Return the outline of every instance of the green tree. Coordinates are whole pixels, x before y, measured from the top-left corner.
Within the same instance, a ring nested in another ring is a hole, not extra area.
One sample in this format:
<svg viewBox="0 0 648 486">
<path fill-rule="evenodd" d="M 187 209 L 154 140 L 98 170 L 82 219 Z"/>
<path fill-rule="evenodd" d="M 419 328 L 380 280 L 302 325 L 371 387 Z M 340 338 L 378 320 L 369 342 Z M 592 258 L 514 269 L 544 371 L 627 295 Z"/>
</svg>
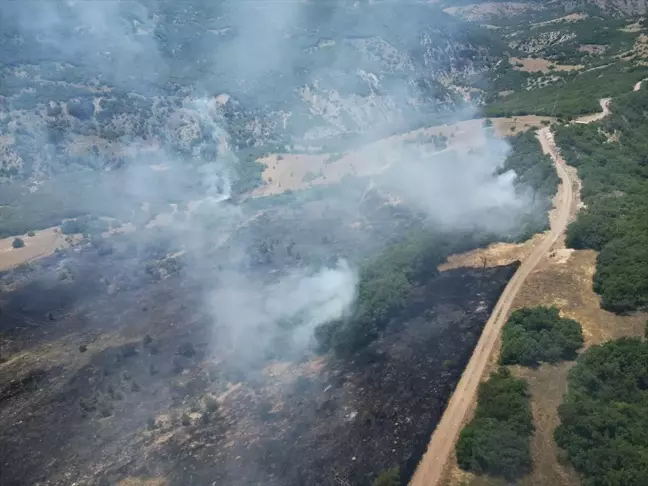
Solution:
<svg viewBox="0 0 648 486">
<path fill-rule="evenodd" d="M 15 237 L 12 243 L 12 247 L 15 249 L 21 248 L 25 246 L 24 240 L 21 238 Z"/>
<path fill-rule="evenodd" d="M 578 350 L 583 346 L 584 342 L 581 325 L 575 320 L 560 317 L 558 307 L 539 307 L 518 309 L 511 314 L 503 330 L 500 362 L 505 365 L 516 364 L 527 366 L 536 366 L 543 362 L 555 363 L 561 360 L 570 360 L 575 358 Z"/>
<path fill-rule="evenodd" d="M 570 371 L 568 378 L 568 390 L 558 411 L 561 422 L 554 434 L 558 445 L 566 450 L 569 459 L 575 468 L 583 477 L 583 484 L 589 486 L 607 486 L 611 485 L 640 486 L 648 484 L 648 391 L 648 343 L 638 338 L 624 338 L 597 346 L 592 346 L 579 357 L 576 365 Z"/>
<path fill-rule="evenodd" d="M 506 368 L 501 368 L 496 372 L 492 373 L 489 380 L 480 385 L 478 393 L 478 401 L 474 419 L 461 431 L 456 447 L 456 453 L 459 466 L 463 469 L 476 473 L 502 477 L 512 480 L 531 471 L 530 437 L 534 430 L 531 412 L 527 381 L 513 377 Z"/>
<path fill-rule="evenodd" d="M 384 471 L 379 474 L 377 478 L 373 481 L 372 486 L 398 486 L 401 484 L 400 477 L 400 471 L 398 467 L 394 467 Z"/>
</svg>

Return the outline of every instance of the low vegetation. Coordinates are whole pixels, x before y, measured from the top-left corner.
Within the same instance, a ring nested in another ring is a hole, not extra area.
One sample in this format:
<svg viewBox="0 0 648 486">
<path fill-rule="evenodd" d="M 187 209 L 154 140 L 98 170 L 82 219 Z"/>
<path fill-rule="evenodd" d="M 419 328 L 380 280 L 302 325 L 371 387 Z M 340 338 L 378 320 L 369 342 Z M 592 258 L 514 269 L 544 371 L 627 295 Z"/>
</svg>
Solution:
<svg viewBox="0 0 648 486">
<path fill-rule="evenodd" d="M 575 320 L 560 317 L 558 307 L 536 307 L 534 308 L 523 308 L 513 312 L 507 322 L 503 330 L 500 363 L 506 365 L 517 364 L 525 366 L 537 366 L 542 362 L 555 363 L 562 360 L 574 360 L 578 351 L 584 343 L 581 325 Z"/>
<path fill-rule="evenodd" d="M 648 222 L 648 164 L 648 91 L 643 89 L 615 99 L 612 104 L 612 115 L 597 124 L 561 126 L 556 131 L 556 140 L 569 164 L 575 166 L 583 183 L 582 197 L 586 207 L 579 214 L 577 221 L 568 227 L 567 246 L 578 249 L 592 249 L 600 252 L 594 281 L 594 290 L 602 296 L 602 305 L 605 309 L 620 313 L 646 308 L 648 304 Z"/>
<path fill-rule="evenodd" d="M 582 475 L 586 486 L 601 486 L 618 485 L 639 486 L 648 484 L 648 404 L 647 396 L 648 384 L 648 342 L 635 338 L 625 338 L 589 348 L 580 358 L 569 374 L 569 389 L 559 410 L 561 423 L 554 434 L 558 445 L 566 450 L 569 459 L 577 471 Z"/>
<path fill-rule="evenodd" d="M 461 468 L 474 473 L 502 477 L 510 481 L 529 472 L 532 466 L 530 447 L 530 438 L 534 430 L 530 405 L 530 398 L 527 381 L 512 376 L 507 368 L 501 368 L 496 372 L 492 373 L 489 380 L 479 385 L 478 400 L 474 418 L 462 431 L 456 446 L 457 461 Z"/>
<path fill-rule="evenodd" d="M 361 272 L 356 309 L 350 317 L 320 326 L 316 333 L 320 348 L 324 351 L 333 350 L 340 354 L 351 354 L 375 340 L 393 318 L 406 307 L 407 298 L 413 288 L 436 274 L 438 265 L 450 254 L 463 251 L 501 239 L 502 236 L 476 232 L 467 234 L 437 234 L 420 230 L 411 233 L 375 259 L 367 263 Z M 512 149 L 502 165 L 501 172 L 514 170 L 518 176 L 516 182 L 518 192 L 527 194 L 532 201 L 529 211 L 520 220 L 517 234 L 511 235 L 511 239 L 517 241 L 524 240 L 536 233 L 545 230 L 548 226 L 547 212 L 557 188 L 559 180 L 550 158 L 542 153 L 541 148 L 533 133 L 522 133 L 509 138 Z"/>
<path fill-rule="evenodd" d="M 545 230 L 549 227 L 548 212 L 552 205 L 552 200 L 558 188 L 559 179 L 550 157 L 542 153 L 541 146 L 533 132 L 524 132 L 507 139 L 511 146 L 511 150 L 506 159 L 501 169 L 502 173 L 512 169 L 517 175 L 515 184 L 519 193 L 528 193 L 532 200 L 529 211 L 521 222 L 520 240 L 525 240 L 534 234 Z"/>
<path fill-rule="evenodd" d="M 636 65 L 626 62 L 618 62 L 606 67 L 581 73 L 564 73 L 555 83 L 545 87 L 531 90 L 522 89 L 503 98 L 491 100 L 483 110 L 485 116 L 494 117 L 505 117 L 526 115 L 553 116 L 569 119 L 582 115 L 600 111 L 599 99 L 623 94 L 632 88 L 633 84 L 642 79 L 648 77 L 648 67 Z"/>
<path fill-rule="evenodd" d="M 429 278 L 437 274 L 437 267 L 448 253 L 440 240 L 428 234 L 421 232 L 409 236 L 400 243 L 391 247 L 376 259 L 368 263 L 361 271 L 356 308 L 352 316 L 347 319 L 337 321 L 320 326 L 316 334 L 322 350 L 331 349 L 342 354 L 350 354 L 365 346 L 375 339 L 393 317 L 404 308 L 410 291 L 417 281 L 425 277 Z"/>
<path fill-rule="evenodd" d="M 375 480 L 373 481 L 372 486 L 398 486 L 401 484 L 400 477 L 400 470 L 397 466 L 386 470 L 379 474 Z"/>
</svg>

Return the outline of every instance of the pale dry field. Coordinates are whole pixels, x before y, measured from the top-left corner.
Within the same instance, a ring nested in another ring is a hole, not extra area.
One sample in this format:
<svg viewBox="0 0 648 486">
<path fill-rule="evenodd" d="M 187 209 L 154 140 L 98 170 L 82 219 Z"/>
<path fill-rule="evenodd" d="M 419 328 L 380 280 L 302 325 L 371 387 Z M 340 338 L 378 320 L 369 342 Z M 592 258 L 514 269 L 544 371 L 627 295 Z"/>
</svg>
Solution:
<svg viewBox="0 0 648 486">
<path fill-rule="evenodd" d="M 348 153 L 332 154 L 285 153 L 281 154 L 271 154 L 257 160 L 266 166 L 263 175 L 264 185 L 253 191 L 251 195 L 255 197 L 279 194 L 288 190 L 297 190 L 319 185 L 336 184 L 346 175 L 359 176 L 366 176 L 378 173 L 392 164 L 398 164 L 398 149 L 408 143 L 434 136 L 445 136 L 447 140 L 447 148 L 461 152 L 467 152 L 480 146 L 484 139 L 484 119 L 471 119 L 452 124 L 423 128 L 385 138 Z M 512 135 L 529 129 L 542 127 L 542 122 L 552 122 L 552 118 L 530 115 L 508 118 L 492 118 L 496 134 L 501 137 Z"/>
<path fill-rule="evenodd" d="M 532 4 L 521 2 L 486 2 L 446 8 L 443 11 L 449 14 L 467 20 L 475 21 L 484 20 L 492 16 L 510 16 L 522 13 L 528 10 L 536 10 L 539 8 Z"/>
<path fill-rule="evenodd" d="M 568 71 L 579 70 L 585 67 L 581 65 L 565 65 L 557 64 L 549 60 L 538 58 L 521 58 L 511 57 L 510 60 L 514 70 L 518 70 L 532 73 L 537 72 L 548 73 L 552 71 Z M 521 63 L 521 66 L 517 65 Z"/>
<path fill-rule="evenodd" d="M 5 271 L 18 265 L 27 263 L 33 260 L 50 255 L 58 248 L 63 248 L 69 246 L 69 241 L 65 236 L 61 234 L 58 226 L 34 232 L 34 236 L 20 235 L 18 237 L 24 240 L 25 246 L 21 248 L 13 248 L 12 245 L 15 237 L 11 237 L 0 239 L 0 271 Z"/>
</svg>

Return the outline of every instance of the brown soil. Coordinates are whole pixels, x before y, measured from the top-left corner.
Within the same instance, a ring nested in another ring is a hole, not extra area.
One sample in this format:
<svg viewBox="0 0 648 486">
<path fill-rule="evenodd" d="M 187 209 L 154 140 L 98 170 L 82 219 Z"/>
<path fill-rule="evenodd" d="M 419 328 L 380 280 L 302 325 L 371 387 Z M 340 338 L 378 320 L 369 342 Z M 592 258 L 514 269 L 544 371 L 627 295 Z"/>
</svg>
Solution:
<svg viewBox="0 0 648 486">
<path fill-rule="evenodd" d="M 511 57 L 509 62 L 513 65 L 513 69 L 528 72 L 537 72 L 548 73 L 552 71 L 569 71 L 583 69 L 584 66 L 580 65 L 563 65 L 557 64 L 549 60 L 537 58 L 519 58 Z M 517 65 L 521 63 L 521 67 Z"/>
<path fill-rule="evenodd" d="M 61 234 L 59 227 L 52 227 L 44 230 L 34 231 L 35 235 L 32 237 L 25 235 L 18 236 L 23 239 L 25 246 L 21 248 L 12 248 L 14 237 L 0 239 L 0 271 L 4 271 L 19 265 L 24 264 L 42 257 L 52 254 L 57 248 L 66 248 L 70 243 L 66 236 Z"/>
<path fill-rule="evenodd" d="M 608 47 L 607 45 L 606 45 L 585 44 L 587 45 L 582 45 L 577 48 L 581 52 L 585 52 L 591 54 L 600 54 L 606 51 Z"/>
<path fill-rule="evenodd" d="M 555 120 L 554 118 L 544 116 L 527 115 L 521 116 L 506 118 L 493 118 L 495 129 L 498 136 L 503 137 L 513 135 L 527 130 L 540 128 L 544 124 L 541 122 L 551 122 Z"/>
<path fill-rule="evenodd" d="M 444 12 L 461 18 L 467 20 L 474 21 L 485 20 L 492 16 L 510 16 L 519 14 L 528 10 L 536 10 L 539 8 L 532 4 L 520 2 L 483 2 L 485 3 L 472 4 L 461 6 L 444 8 Z"/>
<path fill-rule="evenodd" d="M 271 154 L 258 160 L 266 166 L 263 175 L 264 185 L 252 192 L 253 197 L 278 194 L 288 190 L 297 190 L 319 185 L 337 184 L 345 175 L 367 176 L 381 172 L 395 162 L 397 158 L 388 156 L 402 144 L 433 136 L 446 136 L 448 148 L 466 152 L 479 146 L 483 140 L 483 119 L 474 119 L 451 124 L 419 129 L 385 138 L 348 153 L 334 154 L 299 154 L 295 153 Z M 493 118 L 497 136 L 507 136 L 530 129 L 540 127 L 543 121 L 553 121 L 550 117 L 529 115 L 507 118 Z"/>
<path fill-rule="evenodd" d="M 573 13 L 565 16 L 550 20 L 533 24 L 535 28 L 535 26 L 541 26 L 564 22 L 574 22 L 582 20 L 588 17 L 586 14 L 580 13 Z"/>
</svg>

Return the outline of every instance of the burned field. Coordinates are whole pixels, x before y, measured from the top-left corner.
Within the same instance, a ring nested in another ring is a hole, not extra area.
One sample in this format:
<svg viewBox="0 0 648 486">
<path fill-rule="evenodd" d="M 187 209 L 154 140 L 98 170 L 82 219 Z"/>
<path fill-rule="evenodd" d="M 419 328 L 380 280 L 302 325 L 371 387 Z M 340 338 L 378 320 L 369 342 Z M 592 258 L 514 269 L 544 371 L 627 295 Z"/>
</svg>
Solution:
<svg viewBox="0 0 648 486">
<path fill-rule="evenodd" d="M 94 241 L 2 275 L 0 330 L 0 482 L 4 485 L 41 484 L 116 484 L 129 477 L 159 478 L 171 485 L 242 484 L 298 485 L 305 484 L 367 484 L 384 469 L 398 465 L 404 478 L 410 476 L 498 297 L 516 266 L 450 270 L 416 282 L 402 310 L 391 317 L 374 342 L 349 356 L 316 352 L 316 342 L 297 350 L 281 345 L 281 332 L 270 337 L 249 331 L 243 340 L 231 341 L 234 327 L 210 311 L 210 297 L 227 284 L 235 256 L 244 246 L 247 259 L 236 268 L 252 281 L 263 281 L 290 268 L 329 264 L 343 257 L 356 266 L 422 223 L 419 217 L 358 187 L 353 198 L 363 197 L 357 211 L 350 212 L 348 203 L 322 202 L 322 198 L 279 200 L 259 208 L 259 201 L 248 201 L 226 242 L 201 241 L 193 246 L 158 228 Z M 247 301 L 220 301 L 218 305 L 245 307 Z"/>
</svg>

